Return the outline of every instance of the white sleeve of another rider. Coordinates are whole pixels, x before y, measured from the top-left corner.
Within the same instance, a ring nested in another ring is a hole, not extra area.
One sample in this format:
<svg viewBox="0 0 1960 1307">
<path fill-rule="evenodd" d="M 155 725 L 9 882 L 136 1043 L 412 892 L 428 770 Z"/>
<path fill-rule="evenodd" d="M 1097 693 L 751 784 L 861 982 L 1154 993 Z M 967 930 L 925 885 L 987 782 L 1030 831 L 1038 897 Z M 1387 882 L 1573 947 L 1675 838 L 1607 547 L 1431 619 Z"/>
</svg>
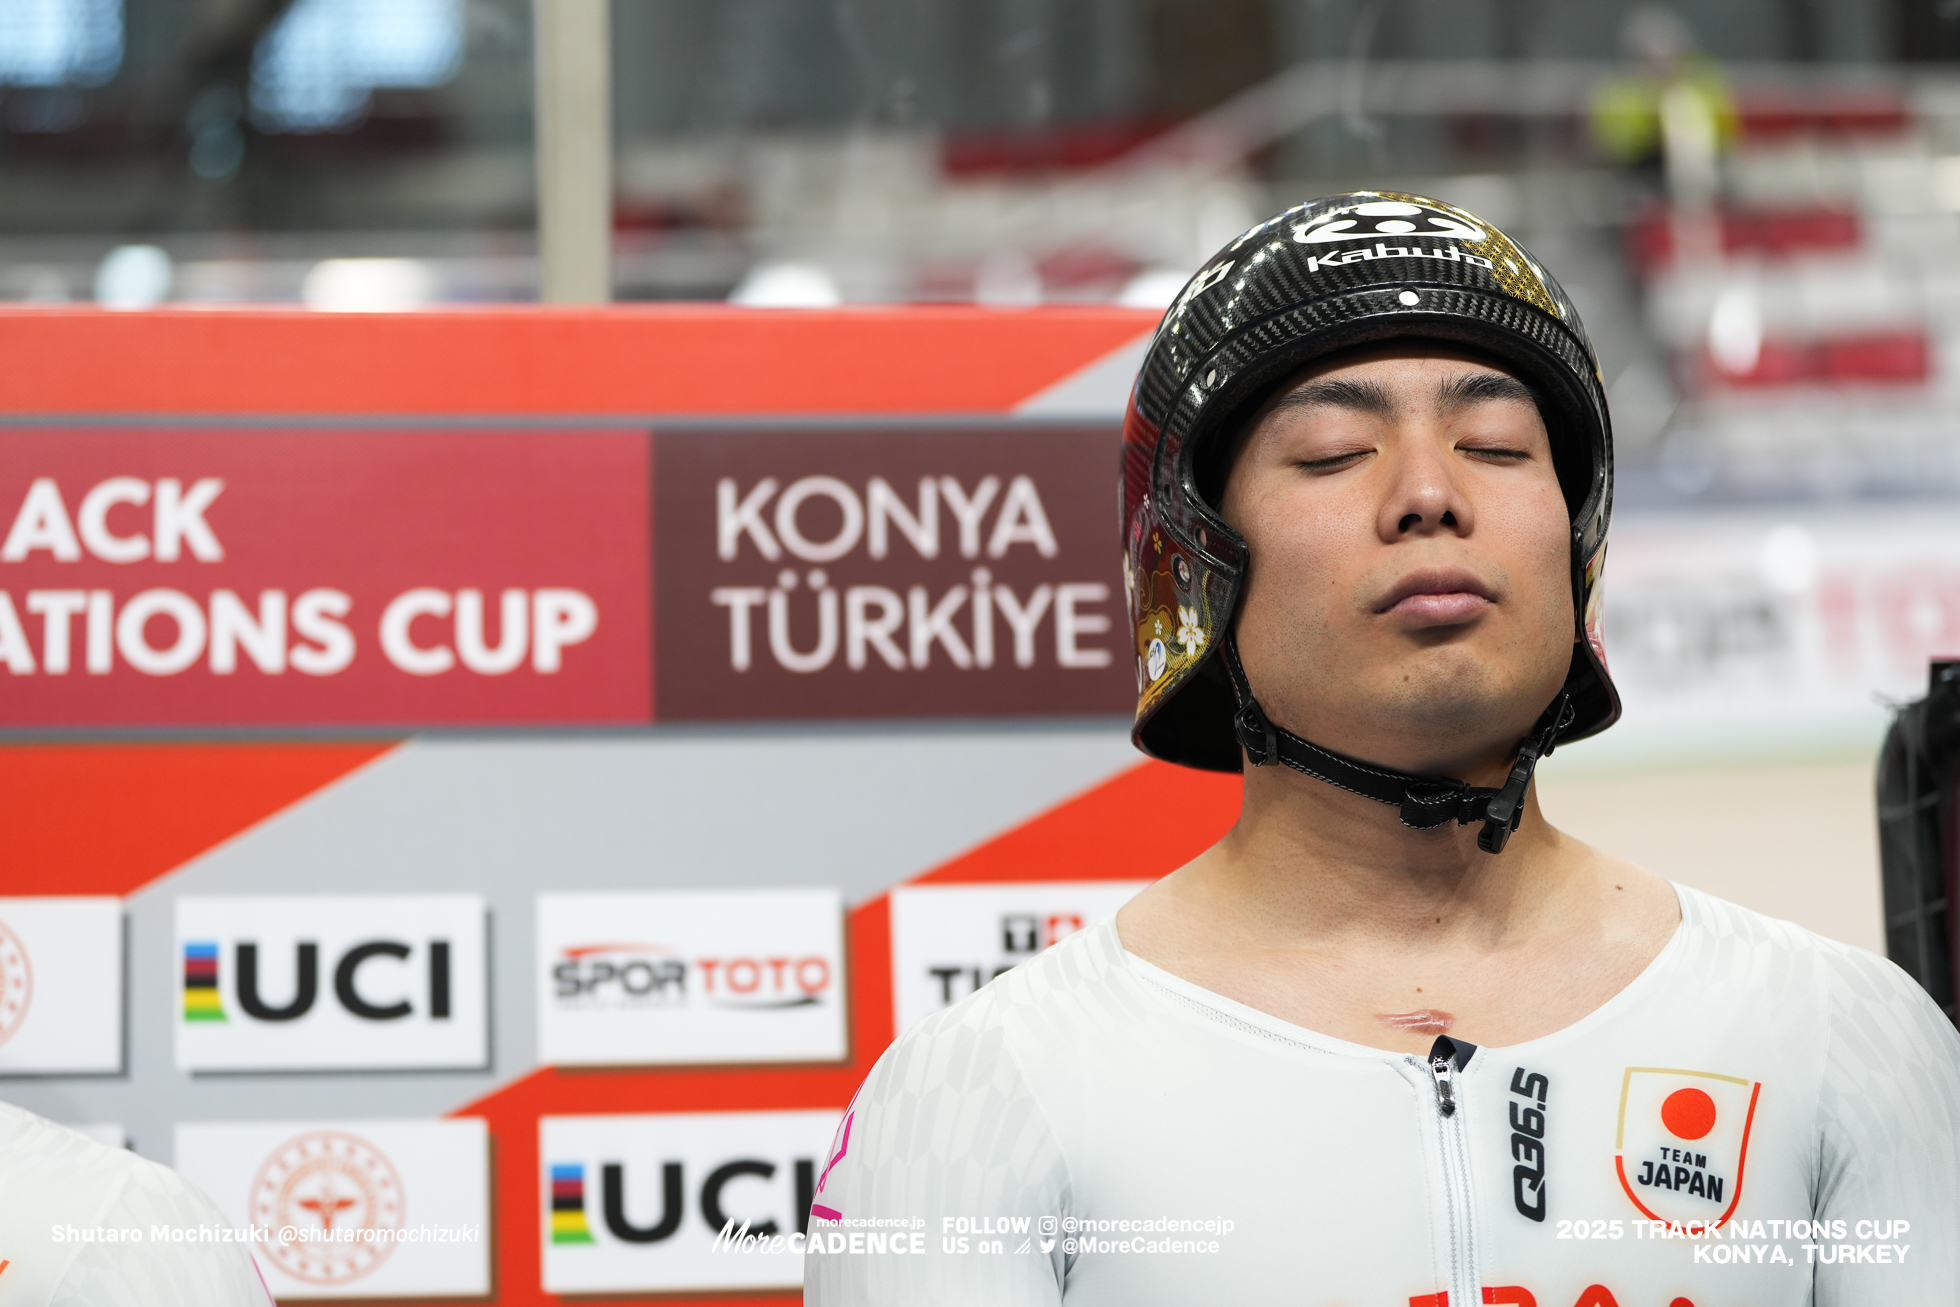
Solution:
<svg viewBox="0 0 1960 1307">
<path fill-rule="evenodd" d="M 846 1114 L 815 1198 L 805 1265 L 805 1301 L 812 1307 L 914 1307 L 925 1303 L 979 1307 L 1049 1307 L 1062 1301 L 1063 1257 L 1058 1239 L 1039 1231 L 1039 1215 L 1063 1213 L 1068 1196 L 1068 1172 L 1059 1148 L 1005 1041 L 996 992 L 985 988 L 972 998 L 923 1022 L 898 1040 L 875 1065 Z M 1005 1216 L 1030 1218 L 1027 1231 L 1000 1236 L 961 1232 L 961 1221 Z M 1001 1237 L 1001 1252 L 981 1251 L 981 1241 Z"/>
</svg>

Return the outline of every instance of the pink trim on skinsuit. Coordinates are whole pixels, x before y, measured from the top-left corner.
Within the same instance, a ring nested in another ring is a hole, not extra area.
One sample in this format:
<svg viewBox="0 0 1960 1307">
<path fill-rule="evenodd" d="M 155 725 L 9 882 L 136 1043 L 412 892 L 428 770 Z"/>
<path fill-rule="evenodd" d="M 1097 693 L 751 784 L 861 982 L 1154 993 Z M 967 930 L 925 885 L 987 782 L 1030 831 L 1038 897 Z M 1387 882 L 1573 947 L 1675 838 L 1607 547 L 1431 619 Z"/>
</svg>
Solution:
<svg viewBox="0 0 1960 1307">
<path fill-rule="evenodd" d="M 843 1124 L 842 1139 L 837 1153 L 829 1159 L 816 1187 L 816 1192 L 823 1192 L 828 1176 L 834 1167 L 847 1153 L 851 1128 L 855 1115 L 854 1111 L 846 1114 Z"/>
</svg>

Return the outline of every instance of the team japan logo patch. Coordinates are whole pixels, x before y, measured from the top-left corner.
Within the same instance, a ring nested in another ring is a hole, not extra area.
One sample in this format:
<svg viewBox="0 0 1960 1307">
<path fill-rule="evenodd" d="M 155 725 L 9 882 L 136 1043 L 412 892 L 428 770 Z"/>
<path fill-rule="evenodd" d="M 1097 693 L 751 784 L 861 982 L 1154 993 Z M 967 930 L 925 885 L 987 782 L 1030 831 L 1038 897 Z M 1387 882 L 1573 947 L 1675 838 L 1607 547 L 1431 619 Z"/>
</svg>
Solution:
<svg viewBox="0 0 1960 1307">
<path fill-rule="evenodd" d="M 1750 1131 L 1761 1083 L 1707 1072 L 1656 1068 L 1627 1068 L 1623 1084 L 1616 1147 L 1616 1167 L 1622 1187 L 1636 1208 L 1650 1219 L 1711 1229 L 1728 1220 L 1740 1199 Z"/>
</svg>

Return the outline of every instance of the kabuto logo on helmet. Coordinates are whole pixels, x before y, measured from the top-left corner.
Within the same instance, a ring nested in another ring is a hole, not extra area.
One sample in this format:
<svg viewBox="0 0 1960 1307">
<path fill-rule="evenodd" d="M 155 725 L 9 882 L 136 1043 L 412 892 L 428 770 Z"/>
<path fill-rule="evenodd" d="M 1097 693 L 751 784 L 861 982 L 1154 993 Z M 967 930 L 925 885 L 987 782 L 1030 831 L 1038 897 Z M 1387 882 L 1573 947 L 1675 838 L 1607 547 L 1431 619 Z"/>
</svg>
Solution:
<svg viewBox="0 0 1960 1307">
<path fill-rule="evenodd" d="M 1377 199 L 1318 216 L 1312 221 L 1294 225 L 1293 240 L 1307 244 L 1362 239 L 1392 238 L 1437 239 L 1480 241 L 1488 238 L 1487 231 L 1454 215 L 1423 204 L 1396 199 Z"/>
<path fill-rule="evenodd" d="M 1598 638 L 1598 587 L 1611 499 L 1611 436 L 1604 389 L 1593 350 L 1569 298 L 1538 262 L 1490 223 L 1445 202 L 1398 192 L 1358 192 L 1310 201 L 1249 229 L 1208 262 L 1167 314 L 1141 367 L 1125 423 L 1122 494 L 1126 578 L 1139 696 L 1132 741 L 1147 754 L 1185 765 L 1229 772 L 1275 760 L 1398 808 L 1411 827 L 1482 821 L 1481 846 L 1499 851 L 1522 816 L 1524 792 L 1537 760 L 1558 743 L 1596 734 L 1618 720 L 1619 704 Z M 1292 734 L 1264 714 L 1235 656 L 1230 632 L 1248 562 L 1246 544 L 1205 497 L 1230 438 L 1276 384 L 1315 358 L 1354 344 L 1400 336 L 1458 342 L 1499 358 L 1533 389 L 1543 411 L 1571 518 L 1570 571 L 1575 613 L 1574 648 L 1565 686 L 1520 748 L 1508 782 L 1499 789 L 1474 788 L 1455 778 L 1415 776 L 1334 754 Z"/>
</svg>

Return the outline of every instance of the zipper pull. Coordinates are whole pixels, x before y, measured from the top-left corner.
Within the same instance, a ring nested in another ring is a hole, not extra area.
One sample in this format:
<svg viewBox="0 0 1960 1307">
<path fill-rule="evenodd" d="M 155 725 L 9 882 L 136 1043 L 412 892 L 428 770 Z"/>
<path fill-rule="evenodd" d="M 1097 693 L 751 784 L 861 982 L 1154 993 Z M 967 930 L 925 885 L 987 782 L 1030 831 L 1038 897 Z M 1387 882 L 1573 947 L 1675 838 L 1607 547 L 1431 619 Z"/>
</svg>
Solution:
<svg viewBox="0 0 1960 1307">
<path fill-rule="evenodd" d="M 1453 1116 L 1457 1105 L 1453 1082 L 1456 1069 L 1455 1061 L 1458 1051 L 1458 1044 L 1446 1036 L 1439 1036 L 1433 1045 L 1429 1055 L 1429 1067 L 1435 1082 L 1441 1116 L 1448 1117 Z"/>
</svg>

